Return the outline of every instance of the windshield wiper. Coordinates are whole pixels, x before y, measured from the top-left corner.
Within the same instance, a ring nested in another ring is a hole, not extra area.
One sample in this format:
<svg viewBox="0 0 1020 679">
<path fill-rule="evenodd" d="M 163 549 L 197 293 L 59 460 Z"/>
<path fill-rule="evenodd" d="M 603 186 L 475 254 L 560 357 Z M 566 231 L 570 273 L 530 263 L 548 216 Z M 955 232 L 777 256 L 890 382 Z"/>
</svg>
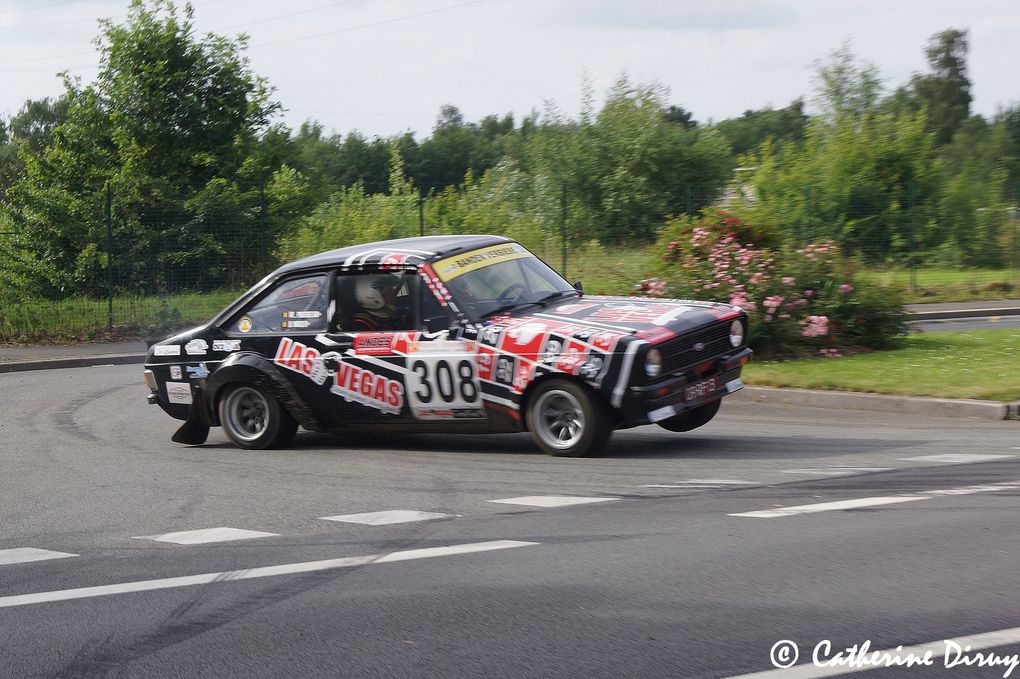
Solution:
<svg viewBox="0 0 1020 679">
<path fill-rule="evenodd" d="M 572 296 L 579 294 L 577 290 L 572 289 L 570 290 L 562 290 L 553 292 L 541 298 L 534 303 L 542 304 L 543 307 L 548 305 L 548 303 L 560 297 L 568 294 Z"/>
<path fill-rule="evenodd" d="M 564 295 L 569 294 L 574 295 L 578 294 L 576 290 L 561 290 L 549 294 L 537 300 L 509 304 L 498 307 L 481 315 L 482 319 L 519 309 L 523 307 L 536 305 L 544 307 L 550 302 Z"/>
</svg>

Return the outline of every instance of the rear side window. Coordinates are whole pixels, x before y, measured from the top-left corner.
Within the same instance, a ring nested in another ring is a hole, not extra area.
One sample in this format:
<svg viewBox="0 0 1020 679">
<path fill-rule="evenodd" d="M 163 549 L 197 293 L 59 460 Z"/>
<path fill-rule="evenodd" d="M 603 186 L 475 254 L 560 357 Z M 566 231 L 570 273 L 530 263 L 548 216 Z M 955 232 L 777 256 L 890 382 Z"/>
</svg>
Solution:
<svg viewBox="0 0 1020 679">
<path fill-rule="evenodd" d="M 236 317 L 227 328 L 228 332 L 240 334 L 294 333 L 321 332 L 326 330 L 328 320 L 329 288 L 329 277 L 324 274 L 284 280 Z"/>
</svg>

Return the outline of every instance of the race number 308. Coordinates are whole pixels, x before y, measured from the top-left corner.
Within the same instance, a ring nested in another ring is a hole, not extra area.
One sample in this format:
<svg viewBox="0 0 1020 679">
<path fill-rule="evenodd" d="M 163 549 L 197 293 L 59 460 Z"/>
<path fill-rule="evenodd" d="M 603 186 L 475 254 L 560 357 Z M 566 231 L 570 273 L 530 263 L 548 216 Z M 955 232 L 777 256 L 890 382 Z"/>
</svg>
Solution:
<svg viewBox="0 0 1020 679">
<path fill-rule="evenodd" d="M 424 406 L 461 407 L 476 406 L 479 400 L 479 387 L 474 363 L 468 359 L 426 358 L 417 358 L 411 362 L 408 378 L 408 395 L 415 405 Z"/>
</svg>

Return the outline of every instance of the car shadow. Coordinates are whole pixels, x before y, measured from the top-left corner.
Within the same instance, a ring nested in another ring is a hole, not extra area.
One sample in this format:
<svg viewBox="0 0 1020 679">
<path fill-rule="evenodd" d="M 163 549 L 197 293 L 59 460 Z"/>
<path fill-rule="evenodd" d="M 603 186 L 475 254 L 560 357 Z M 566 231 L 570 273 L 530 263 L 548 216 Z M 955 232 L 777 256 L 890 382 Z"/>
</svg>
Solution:
<svg viewBox="0 0 1020 679">
<path fill-rule="evenodd" d="M 925 445 L 929 440 L 890 441 L 877 438 L 833 438 L 798 436 L 769 437 L 757 435 L 686 433 L 647 433 L 643 431 L 616 431 L 607 446 L 593 457 L 604 459 L 680 459 L 703 460 L 717 459 L 776 460 L 820 459 L 879 452 Z M 353 432 L 337 435 L 301 431 L 287 449 L 328 454 L 334 451 L 397 451 L 456 454 L 491 454 L 545 457 L 534 444 L 527 433 L 499 434 L 450 434 L 383 432 Z M 203 444 L 202 448 L 231 448 L 232 444 L 227 441 Z"/>
</svg>

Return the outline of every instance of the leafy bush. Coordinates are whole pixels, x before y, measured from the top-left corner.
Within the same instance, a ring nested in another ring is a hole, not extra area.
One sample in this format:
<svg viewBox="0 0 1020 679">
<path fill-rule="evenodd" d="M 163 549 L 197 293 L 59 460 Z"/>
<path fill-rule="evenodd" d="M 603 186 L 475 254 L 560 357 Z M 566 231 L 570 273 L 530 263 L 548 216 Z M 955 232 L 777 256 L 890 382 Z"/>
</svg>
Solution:
<svg viewBox="0 0 1020 679">
<path fill-rule="evenodd" d="M 728 302 L 743 307 L 750 317 L 749 341 L 755 350 L 765 356 L 794 356 L 810 352 L 834 356 L 844 349 L 885 347 L 906 332 L 905 313 L 898 291 L 855 279 L 853 270 L 833 241 L 825 240 L 796 249 L 788 247 L 772 250 L 741 242 L 738 235 L 753 233 L 742 220 L 722 211 L 714 211 L 699 220 L 672 220 L 660 240 L 662 285 L 654 287 L 654 294 Z"/>
</svg>

